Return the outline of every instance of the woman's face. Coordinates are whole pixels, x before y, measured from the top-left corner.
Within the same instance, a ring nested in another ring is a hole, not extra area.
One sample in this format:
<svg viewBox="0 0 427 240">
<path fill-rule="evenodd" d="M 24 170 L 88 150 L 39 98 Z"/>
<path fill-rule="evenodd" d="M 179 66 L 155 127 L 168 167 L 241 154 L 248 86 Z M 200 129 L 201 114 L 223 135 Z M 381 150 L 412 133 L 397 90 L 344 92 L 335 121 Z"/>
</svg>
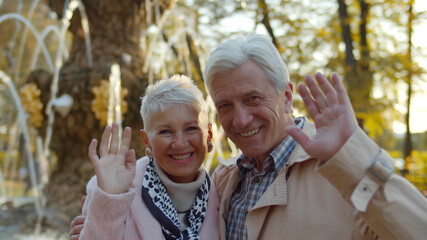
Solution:
<svg viewBox="0 0 427 240">
<path fill-rule="evenodd" d="M 151 148 L 154 158 L 157 163 L 169 177 L 173 182 L 182 183 L 194 181 L 197 177 L 197 172 L 203 161 L 207 153 L 207 143 L 210 141 L 212 133 L 210 128 L 208 132 L 208 124 L 200 121 L 199 112 L 187 105 L 183 104 L 176 104 L 163 112 L 159 111 L 155 113 L 148 124 L 141 132 L 147 147 Z"/>
</svg>

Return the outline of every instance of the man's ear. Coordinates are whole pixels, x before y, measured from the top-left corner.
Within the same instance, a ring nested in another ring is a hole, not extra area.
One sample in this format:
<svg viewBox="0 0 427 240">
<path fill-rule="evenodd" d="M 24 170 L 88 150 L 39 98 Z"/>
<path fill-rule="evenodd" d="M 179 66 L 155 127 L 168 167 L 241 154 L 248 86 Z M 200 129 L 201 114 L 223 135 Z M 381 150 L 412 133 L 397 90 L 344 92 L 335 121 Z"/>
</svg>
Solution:
<svg viewBox="0 0 427 240">
<path fill-rule="evenodd" d="M 147 133 L 147 132 L 142 129 L 140 131 L 141 135 L 146 147 L 149 148 L 151 148 L 149 140 Z"/>
<path fill-rule="evenodd" d="M 292 82 L 289 82 L 286 87 L 284 93 L 284 98 L 286 110 L 287 112 L 291 112 L 292 114 L 293 108 L 293 86 Z"/>
<path fill-rule="evenodd" d="M 293 83 L 291 82 L 289 82 L 286 87 L 285 90 L 285 95 L 286 99 L 291 99 L 292 101 L 293 93 Z"/>
</svg>

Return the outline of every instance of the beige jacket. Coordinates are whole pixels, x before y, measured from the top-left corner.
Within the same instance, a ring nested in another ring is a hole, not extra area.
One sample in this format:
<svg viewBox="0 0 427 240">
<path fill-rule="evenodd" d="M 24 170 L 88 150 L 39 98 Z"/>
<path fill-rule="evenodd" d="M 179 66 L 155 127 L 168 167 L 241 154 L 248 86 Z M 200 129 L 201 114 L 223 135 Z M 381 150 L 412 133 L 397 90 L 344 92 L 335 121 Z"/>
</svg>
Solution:
<svg viewBox="0 0 427 240">
<path fill-rule="evenodd" d="M 361 129 L 357 129 L 338 152 L 327 162 L 320 167 L 319 160 L 309 157 L 298 143 L 290 157 L 290 166 L 284 168 L 275 180 L 248 214 L 246 222 L 248 233 L 248 239 L 289 239 L 296 240 L 319 239 L 427 239 L 427 201 L 417 189 L 405 179 L 393 173 L 393 160 L 386 152 L 381 150 Z M 220 238 L 225 240 L 226 223 L 231 195 L 239 181 L 239 171 L 235 163 L 237 157 L 226 160 L 220 160 L 221 164 L 216 169 L 212 178 L 217 188 L 220 200 Z M 314 136 L 315 130 L 313 123 L 306 121 L 303 131 L 310 136 Z M 287 171 L 292 167 L 289 179 L 285 178 Z"/>
</svg>

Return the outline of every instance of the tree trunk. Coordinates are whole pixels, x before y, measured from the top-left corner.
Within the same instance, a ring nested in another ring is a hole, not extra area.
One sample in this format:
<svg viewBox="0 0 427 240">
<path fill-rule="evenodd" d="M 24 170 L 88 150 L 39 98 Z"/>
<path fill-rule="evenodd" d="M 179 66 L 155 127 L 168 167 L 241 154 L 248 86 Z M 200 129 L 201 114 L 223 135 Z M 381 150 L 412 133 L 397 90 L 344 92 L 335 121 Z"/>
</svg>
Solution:
<svg viewBox="0 0 427 240">
<path fill-rule="evenodd" d="M 354 55 L 353 50 L 354 50 L 353 43 L 353 39 L 350 27 L 350 18 L 347 10 L 347 6 L 344 0 L 338 0 L 338 7 L 339 17 L 341 28 L 342 34 L 342 39 L 345 45 L 345 74 L 344 78 L 348 88 L 351 89 L 358 89 L 358 77 L 357 62 Z M 357 116 L 358 108 L 358 104 L 357 106 L 358 100 L 357 91 L 348 91 L 349 97 Z M 363 128 L 363 118 L 357 117 L 359 125 Z"/>
<path fill-rule="evenodd" d="M 99 139 L 104 128 L 91 109 L 91 103 L 94 98 L 92 88 L 99 86 L 102 79 L 109 80 L 110 66 L 115 63 L 120 65 L 122 88 L 129 90 L 126 99 L 128 110 L 124 116 L 123 125 L 132 127 L 133 133 L 131 147 L 135 148 L 138 158 L 143 155 L 144 147 L 138 131 L 142 128 L 142 122 L 139 112 L 140 98 L 144 93 L 148 77 L 142 74 L 142 67 L 145 59 L 139 46 L 140 32 L 147 28 L 146 24 L 145 1 L 139 0 L 83 0 L 89 24 L 93 62 L 92 69 L 88 64 L 80 14 L 77 9 L 74 13 L 69 30 L 74 35 L 69 59 L 65 62 L 60 72 L 59 91 L 57 96 L 67 93 L 72 96 L 74 102 L 70 112 L 64 118 L 56 113 L 53 128 L 52 142 L 50 146 L 58 160 L 46 190 L 47 203 L 48 211 L 58 224 L 55 226 L 68 226 L 71 219 L 81 212 L 81 198 L 85 193 L 85 185 L 94 173 L 92 166 L 87 156 L 87 148 L 92 137 Z M 43 93 L 43 102 L 46 107 L 50 91 L 51 76 L 41 72 L 34 72 L 31 77 L 31 81 L 37 82 Z M 49 0 L 50 7 L 61 17 L 65 0 Z M 158 1 L 161 14 L 170 4 L 171 0 Z M 40 134 L 45 134 L 46 122 L 44 127 L 39 130 Z M 48 223 L 54 224 L 52 220 Z M 126 60 L 130 57 L 131 61 Z"/>
<path fill-rule="evenodd" d="M 345 79 L 348 89 L 352 89 L 352 91 L 348 91 L 349 96 L 356 114 L 357 120 L 360 127 L 364 129 L 364 120 L 366 116 L 370 111 L 371 105 L 371 94 L 373 83 L 373 74 L 369 67 L 370 59 L 369 53 L 370 51 L 367 36 L 367 26 L 369 11 L 369 3 L 364 0 L 360 0 L 360 19 L 359 30 L 360 44 L 359 42 L 360 50 L 360 59 L 358 62 L 353 54 L 354 49 L 353 44 L 354 40 L 350 28 L 350 17 L 347 10 L 347 6 L 344 0 L 338 0 L 339 17 L 342 30 L 342 36 L 345 47 L 345 62 L 346 66 L 345 71 Z"/>
<path fill-rule="evenodd" d="M 360 22 L 359 26 L 360 48 L 360 59 L 359 63 L 360 67 L 360 76 L 358 80 L 360 88 L 359 89 L 359 103 L 358 110 L 366 114 L 370 112 L 371 106 L 371 102 L 370 102 L 373 85 L 373 73 L 370 68 L 369 65 L 371 61 L 370 54 L 370 50 L 368 42 L 367 33 L 367 27 L 369 12 L 369 3 L 365 0 L 360 0 Z"/>
<path fill-rule="evenodd" d="M 403 170 L 403 174 L 404 176 L 408 173 L 409 169 L 409 163 L 411 159 L 413 147 L 412 146 L 412 139 L 410 128 L 410 109 L 412 93 L 412 78 L 413 74 L 412 51 L 412 33 L 413 31 L 412 26 L 414 18 L 413 9 L 413 0 L 409 0 L 408 13 L 408 54 L 407 52 L 409 66 L 407 78 L 407 83 L 408 87 L 407 92 L 407 112 L 405 118 L 406 129 L 405 140 L 404 152 L 405 166 Z"/>
</svg>

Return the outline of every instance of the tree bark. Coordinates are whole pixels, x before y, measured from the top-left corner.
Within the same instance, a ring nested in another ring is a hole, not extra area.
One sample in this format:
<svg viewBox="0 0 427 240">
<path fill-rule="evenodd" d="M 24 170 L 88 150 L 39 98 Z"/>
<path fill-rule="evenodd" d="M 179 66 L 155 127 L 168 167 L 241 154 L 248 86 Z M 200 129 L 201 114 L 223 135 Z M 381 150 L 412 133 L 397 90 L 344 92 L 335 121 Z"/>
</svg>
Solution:
<svg viewBox="0 0 427 240">
<path fill-rule="evenodd" d="M 100 84 L 101 79 L 109 80 L 110 66 L 115 63 L 120 65 L 122 88 L 126 88 L 128 92 L 126 99 L 128 106 L 128 110 L 123 119 L 123 125 L 132 127 L 133 132 L 131 148 L 135 148 L 138 157 L 143 156 L 144 148 L 139 132 L 143 125 L 139 112 L 140 98 L 144 93 L 148 77 L 142 74 L 144 59 L 139 43 L 141 31 L 147 28 L 146 23 L 145 1 L 139 0 L 83 0 L 89 23 L 93 64 L 90 69 L 87 61 L 84 35 L 81 24 L 81 17 L 78 10 L 74 12 L 69 29 L 73 36 L 72 45 L 69 58 L 61 68 L 58 97 L 66 93 L 72 96 L 74 102 L 70 112 L 64 118 L 56 113 L 53 128 L 52 142 L 50 146 L 58 160 L 46 190 L 48 212 L 54 220 L 48 223 L 67 227 L 72 219 L 81 212 L 81 198 L 85 193 L 85 185 L 94 173 L 92 166 L 87 156 L 87 149 L 91 138 L 99 139 L 104 128 L 96 118 L 90 107 L 94 96 L 91 90 Z M 30 77 L 30 81 L 37 82 L 43 93 L 42 99 L 45 107 L 49 99 L 50 93 L 51 75 L 36 70 Z M 50 7 L 61 17 L 65 0 L 49 0 Z M 161 13 L 169 7 L 172 0 L 159 0 L 158 3 Z M 41 134 L 45 134 L 46 124 L 38 130 Z M 131 61 L 126 60 L 130 57 Z"/>
</svg>

